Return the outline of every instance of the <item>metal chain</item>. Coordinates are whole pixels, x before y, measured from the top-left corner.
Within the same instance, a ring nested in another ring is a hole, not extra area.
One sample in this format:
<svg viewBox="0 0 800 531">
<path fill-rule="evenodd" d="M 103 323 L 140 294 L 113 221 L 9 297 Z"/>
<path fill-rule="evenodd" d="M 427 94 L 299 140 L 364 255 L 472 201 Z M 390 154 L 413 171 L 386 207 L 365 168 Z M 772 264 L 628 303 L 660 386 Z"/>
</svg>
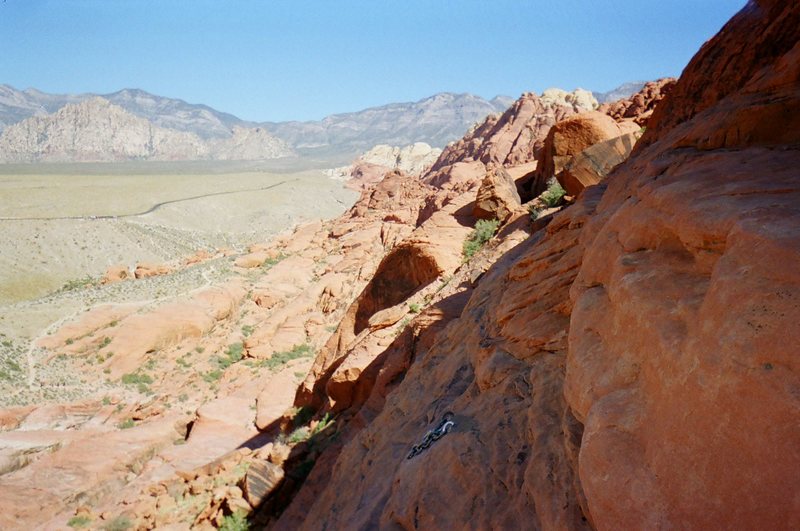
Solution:
<svg viewBox="0 0 800 531">
<path fill-rule="evenodd" d="M 436 428 L 428 431 L 425 435 L 420 443 L 412 446 L 410 453 L 407 455 L 407 459 L 411 459 L 429 447 L 434 442 L 438 440 L 451 430 L 455 425 L 453 420 L 454 414 L 449 412 L 444 415 L 442 420 Z"/>
</svg>

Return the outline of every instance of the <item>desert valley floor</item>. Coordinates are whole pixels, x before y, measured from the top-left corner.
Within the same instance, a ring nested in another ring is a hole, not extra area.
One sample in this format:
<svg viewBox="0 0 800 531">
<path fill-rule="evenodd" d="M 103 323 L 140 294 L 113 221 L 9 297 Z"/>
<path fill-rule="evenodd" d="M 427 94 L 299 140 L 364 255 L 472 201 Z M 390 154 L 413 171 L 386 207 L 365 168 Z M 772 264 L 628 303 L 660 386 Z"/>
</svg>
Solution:
<svg viewBox="0 0 800 531">
<path fill-rule="evenodd" d="M 282 159 L 257 162 L 149 162 L 135 163 L 8 165 L 0 167 L 0 330 L 0 359 L 11 366 L 0 366 L 0 386 L 18 384 L 23 371 L 16 371 L 20 352 L 33 348 L 31 342 L 93 305 L 109 302 L 126 302 L 169 299 L 229 277 L 233 256 L 224 256 L 288 230 L 300 222 L 333 217 L 351 206 L 357 194 L 319 171 L 320 162 L 298 159 Z M 231 251 L 171 274 L 143 278 L 140 282 L 102 285 L 100 281 L 109 266 L 122 265 L 133 271 L 137 264 L 158 266 L 183 260 L 200 251 L 214 253 L 226 249 Z M 3 405 L 25 403 L 17 391 L 1 393 Z"/>
</svg>

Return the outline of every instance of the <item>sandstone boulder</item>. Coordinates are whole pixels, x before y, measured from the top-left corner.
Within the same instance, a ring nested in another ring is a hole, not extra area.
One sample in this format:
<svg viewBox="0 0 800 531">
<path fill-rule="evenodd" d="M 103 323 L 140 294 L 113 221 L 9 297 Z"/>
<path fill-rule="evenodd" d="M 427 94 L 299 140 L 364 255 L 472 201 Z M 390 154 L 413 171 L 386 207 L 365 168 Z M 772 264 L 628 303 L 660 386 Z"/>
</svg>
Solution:
<svg viewBox="0 0 800 531">
<path fill-rule="evenodd" d="M 488 171 L 478 190 L 472 214 L 479 219 L 497 219 L 504 223 L 510 216 L 521 207 L 521 201 L 515 183 L 510 174 L 501 167 L 496 167 Z"/>
<path fill-rule="evenodd" d="M 235 259 L 234 264 L 235 266 L 248 269 L 259 267 L 263 265 L 268 259 L 274 258 L 279 254 L 275 251 L 256 251 L 241 256 Z"/>
<path fill-rule="evenodd" d="M 568 162 L 576 155 L 585 149 L 599 142 L 610 139 L 630 131 L 629 127 L 623 128 L 607 115 L 597 111 L 591 111 L 571 117 L 557 123 L 550 129 L 544 142 L 544 146 L 531 185 L 532 196 L 537 196 L 545 189 L 547 181 L 562 171 Z"/>
<path fill-rule="evenodd" d="M 142 262 L 144 263 L 137 263 L 134 273 L 135 278 L 137 279 L 168 274 L 172 271 L 168 265 Z"/>
<path fill-rule="evenodd" d="M 101 283 L 106 284 L 112 283 L 128 279 L 134 277 L 128 267 L 124 265 L 116 265 L 108 268 L 103 276 Z"/>
<path fill-rule="evenodd" d="M 577 197 L 585 187 L 599 183 L 612 169 L 627 159 L 640 135 L 636 133 L 629 133 L 593 145 L 587 148 L 574 157 L 556 177 L 568 195 Z"/>
</svg>

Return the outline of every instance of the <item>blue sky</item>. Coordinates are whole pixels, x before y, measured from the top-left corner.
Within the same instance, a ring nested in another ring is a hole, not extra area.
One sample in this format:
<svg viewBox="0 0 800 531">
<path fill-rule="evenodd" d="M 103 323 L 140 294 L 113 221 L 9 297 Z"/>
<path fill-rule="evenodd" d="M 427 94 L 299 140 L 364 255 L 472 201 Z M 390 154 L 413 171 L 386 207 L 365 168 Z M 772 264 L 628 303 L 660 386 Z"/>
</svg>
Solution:
<svg viewBox="0 0 800 531">
<path fill-rule="evenodd" d="M 247 0 L 7 0 L 0 4 L 0 82 L 19 88 L 34 87 L 47 92 L 111 92 L 124 88 L 140 88 L 157 94 L 205 104 L 250 120 L 318 119 L 330 113 L 352 111 L 396 101 L 414 101 L 442 91 L 469 92 L 489 98 L 501 94 L 517 97 L 524 91 L 541 91 L 552 86 L 607 91 L 623 82 L 678 74 L 700 46 L 746 3 L 742 0 L 402 0 L 337 1 Z"/>
</svg>

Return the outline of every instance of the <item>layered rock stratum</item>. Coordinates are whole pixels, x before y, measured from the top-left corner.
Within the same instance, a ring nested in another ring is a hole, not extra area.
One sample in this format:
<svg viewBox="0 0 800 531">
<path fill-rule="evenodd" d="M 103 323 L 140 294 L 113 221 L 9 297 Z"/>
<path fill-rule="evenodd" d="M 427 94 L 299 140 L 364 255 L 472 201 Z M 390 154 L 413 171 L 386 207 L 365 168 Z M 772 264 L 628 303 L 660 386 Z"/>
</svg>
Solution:
<svg viewBox="0 0 800 531">
<path fill-rule="evenodd" d="M 0 414 L 7 447 L 0 493 L 0 525 L 62 526 L 69 520 L 98 528 L 127 523 L 141 528 L 230 526 L 247 514 L 256 525 L 272 529 L 793 529 L 800 526 L 800 424 L 797 320 L 800 316 L 800 183 L 800 6 L 766 1 L 751 2 L 702 48 L 654 111 L 642 136 L 622 164 L 605 166 L 566 203 L 553 199 L 555 186 L 529 202 L 531 177 L 550 132 L 611 122 L 620 134 L 565 137 L 572 159 L 556 178 L 590 151 L 626 138 L 614 118 L 526 95 L 504 117 L 487 120 L 483 134 L 470 133 L 419 179 L 395 170 L 364 190 L 352 210 L 334 221 L 312 223 L 231 259 L 238 273 L 222 285 L 208 286 L 179 299 L 97 307 L 51 329 L 32 352 L 92 375 L 109 374 L 104 390 L 72 404 L 21 405 Z M 125 392 L 114 391 L 118 375 L 128 375 Z M 494 234 L 484 218 L 499 217 Z M 101 448 L 88 457 L 82 448 Z"/>
</svg>

